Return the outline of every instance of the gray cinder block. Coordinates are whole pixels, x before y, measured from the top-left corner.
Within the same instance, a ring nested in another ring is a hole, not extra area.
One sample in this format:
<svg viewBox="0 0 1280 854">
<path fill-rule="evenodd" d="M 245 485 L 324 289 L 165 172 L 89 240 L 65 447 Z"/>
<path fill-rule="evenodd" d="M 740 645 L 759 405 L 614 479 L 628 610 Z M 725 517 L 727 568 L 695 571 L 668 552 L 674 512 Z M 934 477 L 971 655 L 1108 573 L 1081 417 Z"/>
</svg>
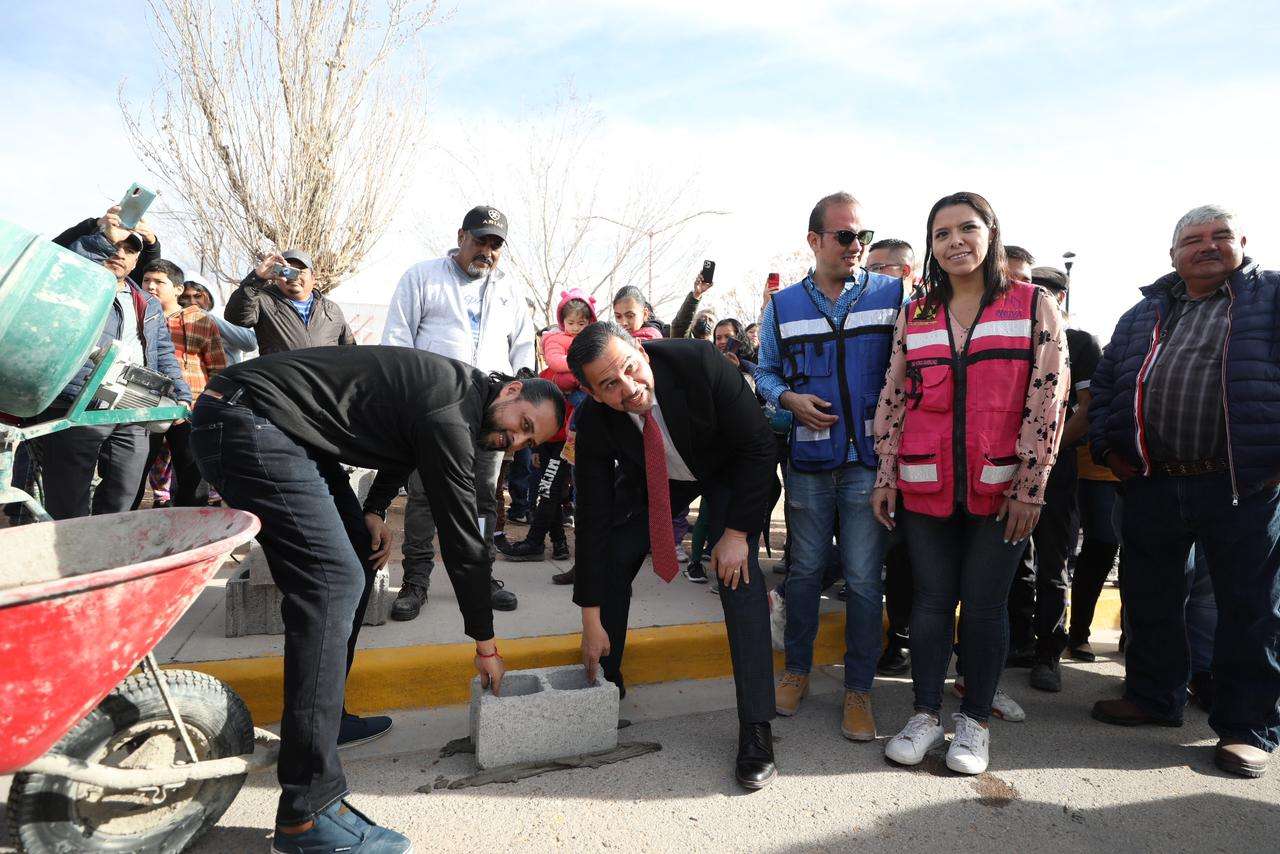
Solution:
<svg viewBox="0 0 1280 854">
<path fill-rule="evenodd" d="M 227 582 L 225 596 L 225 637 L 236 637 L 255 634 L 283 634 L 284 627 L 280 611 L 282 596 L 276 585 L 255 583 L 251 577 L 253 567 L 242 564 L 240 570 Z M 381 625 L 387 621 L 394 598 L 390 587 L 388 570 L 385 566 L 376 573 L 363 625 Z M 265 567 L 265 561 L 261 557 L 261 549 L 254 550 Z"/>
<path fill-rule="evenodd" d="M 619 695 L 617 687 L 599 675 L 596 686 L 587 684 L 585 669 L 580 665 L 507 672 L 503 678 L 500 697 L 481 687 L 478 675 L 472 680 L 470 714 L 471 737 L 479 767 L 486 769 L 517 763 L 541 761 L 613 749 L 617 746 Z"/>
</svg>

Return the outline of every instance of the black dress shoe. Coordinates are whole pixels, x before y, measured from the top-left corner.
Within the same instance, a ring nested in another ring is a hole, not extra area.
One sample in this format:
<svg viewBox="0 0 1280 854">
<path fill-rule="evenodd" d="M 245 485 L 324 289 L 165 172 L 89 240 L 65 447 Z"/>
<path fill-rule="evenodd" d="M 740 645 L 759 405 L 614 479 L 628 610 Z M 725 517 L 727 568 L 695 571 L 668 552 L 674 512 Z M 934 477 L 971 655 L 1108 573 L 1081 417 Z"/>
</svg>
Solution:
<svg viewBox="0 0 1280 854">
<path fill-rule="evenodd" d="M 518 602 L 515 594 L 504 589 L 504 584 L 501 580 L 495 579 L 491 579 L 491 607 L 496 610 L 505 611 L 512 611 L 516 609 Z"/>
<path fill-rule="evenodd" d="M 557 585 L 571 585 L 575 583 L 576 577 L 576 565 L 565 572 L 557 573 L 552 576 L 553 583 Z"/>
<path fill-rule="evenodd" d="M 504 541 L 495 541 L 495 545 L 502 556 L 506 560 L 519 562 L 528 561 L 542 561 L 545 557 L 545 545 L 541 542 L 536 543 L 530 539 L 513 542 L 506 541 L 504 537 Z"/>
<path fill-rule="evenodd" d="M 401 621 L 407 621 L 415 619 L 428 598 L 428 587 L 410 582 L 403 584 L 396 598 L 393 603 L 390 615 L 392 620 Z"/>
<path fill-rule="evenodd" d="M 776 778 L 777 774 L 774 758 L 772 733 L 770 723 L 750 723 L 740 722 L 739 744 L 735 768 L 736 779 L 744 788 L 755 790 L 761 789 L 768 785 Z"/>
<path fill-rule="evenodd" d="M 911 665 L 910 652 L 905 649 L 897 647 L 887 647 L 881 657 L 877 665 L 877 672 L 882 675 L 895 675 L 904 673 L 910 670 Z"/>
</svg>

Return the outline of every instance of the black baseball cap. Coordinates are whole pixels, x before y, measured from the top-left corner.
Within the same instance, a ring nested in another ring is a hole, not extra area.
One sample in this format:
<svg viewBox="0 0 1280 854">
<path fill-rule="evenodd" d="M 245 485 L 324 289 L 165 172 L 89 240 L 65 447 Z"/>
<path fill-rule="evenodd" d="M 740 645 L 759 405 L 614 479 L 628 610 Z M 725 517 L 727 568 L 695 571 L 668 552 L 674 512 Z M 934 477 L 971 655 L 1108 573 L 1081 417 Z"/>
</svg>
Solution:
<svg viewBox="0 0 1280 854">
<path fill-rule="evenodd" d="M 462 229 L 477 237 L 495 235 L 505 240 L 507 236 L 507 229 L 508 225 L 506 216 L 495 208 L 489 206 L 481 205 L 472 209 L 466 214 L 462 223 Z"/>
<path fill-rule="evenodd" d="M 1056 293 L 1067 292 L 1069 279 L 1066 273 L 1056 268 L 1050 267 L 1035 267 L 1032 271 L 1032 283 L 1045 288 Z"/>
</svg>

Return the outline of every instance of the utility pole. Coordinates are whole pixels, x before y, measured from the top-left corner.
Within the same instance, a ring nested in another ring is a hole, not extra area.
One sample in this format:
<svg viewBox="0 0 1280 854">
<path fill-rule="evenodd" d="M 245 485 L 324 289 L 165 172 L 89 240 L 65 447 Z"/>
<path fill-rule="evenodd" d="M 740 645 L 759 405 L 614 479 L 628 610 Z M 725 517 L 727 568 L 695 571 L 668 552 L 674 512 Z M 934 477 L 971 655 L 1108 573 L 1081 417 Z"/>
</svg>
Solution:
<svg viewBox="0 0 1280 854">
<path fill-rule="evenodd" d="M 1069 315 L 1069 306 L 1071 294 L 1070 284 L 1071 272 L 1076 254 L 1069 250 L 1063 253 L 1063 258 L 1068 287 L 1064 310 Z"/>
</svg>

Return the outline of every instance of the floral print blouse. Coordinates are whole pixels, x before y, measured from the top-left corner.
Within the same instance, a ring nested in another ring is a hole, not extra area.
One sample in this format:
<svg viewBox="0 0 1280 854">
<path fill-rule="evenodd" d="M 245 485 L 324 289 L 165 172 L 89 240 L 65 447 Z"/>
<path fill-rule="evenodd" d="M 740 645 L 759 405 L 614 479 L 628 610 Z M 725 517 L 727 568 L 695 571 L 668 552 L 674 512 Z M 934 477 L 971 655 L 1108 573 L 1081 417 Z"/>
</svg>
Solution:
<svg viewBox="0 0 1280 854">
<path fill-rule="evenodd" d="M 1066 399 L 1070 386 L 1065 324 L 1057 303 L 1051 294 L 1042 291 L 1036 301 L 1034 355 L 1023 418 L 1015 450 L 1021 462 L 1007 496 L 1031 504 L 1043 505 L 1045 486 L 1056 458 L 1067 407 Z M 906 400 L 907 351 L 905 337 L 907 311 L 904 307 L 897 316 L 890 361 L 875 417 L 873 432 L 879 466 L 876 487 L 898 487 L 898 457 Z M 969 332 L 947 311 L 955 345 L 962 349 Z"/>
</svg>

